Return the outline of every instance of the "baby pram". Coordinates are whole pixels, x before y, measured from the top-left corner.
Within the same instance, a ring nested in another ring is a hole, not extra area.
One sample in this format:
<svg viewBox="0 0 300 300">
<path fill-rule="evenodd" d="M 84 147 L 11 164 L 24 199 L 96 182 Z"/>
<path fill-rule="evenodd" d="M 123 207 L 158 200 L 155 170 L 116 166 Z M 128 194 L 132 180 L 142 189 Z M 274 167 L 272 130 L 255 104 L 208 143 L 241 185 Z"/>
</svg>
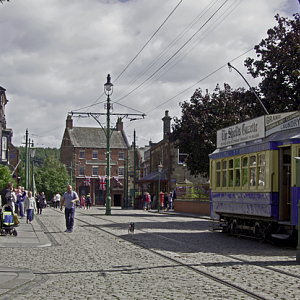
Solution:
<svg viewBox="0 0 300 300">
<path fill-rule="evenodd" d="M 5 235 L 9 234 L 12 235 L 17 236 L 17 232 L 15 228 L 14 229 L 15 224 L 13 214 L 13 210 L 11 205 L 7 204 L 6 204 L 2 207 L 1 212 L 1 235 Z"/>
</svg>

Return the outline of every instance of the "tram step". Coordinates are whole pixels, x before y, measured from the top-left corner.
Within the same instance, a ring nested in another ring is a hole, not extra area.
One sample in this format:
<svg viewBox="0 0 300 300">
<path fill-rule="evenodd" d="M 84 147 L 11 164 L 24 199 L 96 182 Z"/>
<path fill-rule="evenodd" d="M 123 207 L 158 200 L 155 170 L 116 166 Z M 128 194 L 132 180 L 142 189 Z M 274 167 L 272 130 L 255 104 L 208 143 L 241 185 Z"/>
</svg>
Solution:
<svg viewBox="0 0 300 300">
<path fill-rule="evenodd" d="M 283 239 L 288 239 L 290 236 L 291 235 L 283 234 L 272 234 L 271 236 L 275 238 L 285 240 Z"/>
<path fill-rule="evenodd" d="M 219 230 L 223 230 L 223 227 L 213 227 L 209 230 L 212 231 Z"/>
</svg>

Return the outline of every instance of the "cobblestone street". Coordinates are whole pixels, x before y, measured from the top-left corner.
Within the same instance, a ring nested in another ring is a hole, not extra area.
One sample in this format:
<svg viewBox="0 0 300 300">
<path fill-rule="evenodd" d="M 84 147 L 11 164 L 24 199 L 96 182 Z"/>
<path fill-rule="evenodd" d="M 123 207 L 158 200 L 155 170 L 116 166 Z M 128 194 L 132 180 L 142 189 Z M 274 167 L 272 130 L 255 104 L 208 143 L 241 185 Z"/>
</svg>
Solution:
<svg viewBox="0 0 300 300">
<path fill-rule="evenodd" d="M 105 216 L 105 208 L 93 208 L 89 210 L 76 210 L 74 233 L 65 233 L 64 213 L 50 208 L 45 209 L 42 215 L 36 216 L 35 222 L 40 225 L 52 246 L 38 247 L 21 247 L 1 248 L 2 253 L 1 266 L 8 271 L 16 269 L 32 273 L 32 280 L 3 294 L 0 299 L 254 299 L 256 294 L 257 299 L 300 299 L 300 266 L 295 261 L 296 249 L 276 246 L 249 239 L 241 239 L 208 231 L 211 224 L 208 219 L 204 219 L 136 210 L 123 210 L 113 207 L 111 216 Z M 128 234 L 128 225 L 131 221 L 135 223 L 135 234 Z M 235 287 L 242 288 L 245 292 L 236 289 Z"/>
</svg>

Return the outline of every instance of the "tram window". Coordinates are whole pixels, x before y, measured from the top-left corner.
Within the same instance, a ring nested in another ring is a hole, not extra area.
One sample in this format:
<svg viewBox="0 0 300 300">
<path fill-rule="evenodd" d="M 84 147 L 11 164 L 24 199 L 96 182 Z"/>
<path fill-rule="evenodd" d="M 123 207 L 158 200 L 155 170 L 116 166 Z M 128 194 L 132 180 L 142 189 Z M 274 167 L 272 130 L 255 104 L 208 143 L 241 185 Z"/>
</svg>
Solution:
<svg viewBox="0 0 300 300">
<path fill-rule="evenodd" d="M 241 158 L 235 158 L 235 186 L 239 186 L 238 187 L 240 186 L 241 178 L 241 173 L 240 169 L 241 165 Z"/>
<path fill-rule="evenodd" d="M 233 170 L 233 159 L 230 159 L 228 163 L 229 167 L 228 173 L 229 177 L 229 180 L 228 184 L 231 188 L 232 187 L 234 182 L 233 173 L 234 175 Z"/>
<path fill-rule="evenodd" d="M 248 185 L 248 170 L 249 169 L 245 168 L 243 170 L 243 176 L 242 174 L 243 178 L 242 176 L 243 183 L 243 187 L 247 187 Z"/>
<path fill-rule="evenodd" d="M 250 158 L 250 166 L 255 166 L 256 164 L 256 156 L 254 155 L 253 154 Z"/>
<path fill-rule="evenodd" d="M 236 181 L 235 185 L 238 186 L 240 186 L 240 170 L 238 169 L 234 170 L 236 171 Z"/>
<path fill-rule="evenodd" d="M 234 183 L 233 179 L 234 181 L 233 176 L 233 170 L 229 170 L 229 186 L 233 187 L 231 186 L 233 186 L 233 181 Z"/>
<path fill-rule="evenodd" d="M 259 167 L 259 186 L 265 186 L 265 167 Z"/>
<path fill-rule="evenodd" d="M 225 161 L 227 160 L 223 161 L 222 172 L 222 186 L 225 187 L 226 187 L 227 183 L 226 178 L 227 180 L 227 161 Z"/>
<path fill-rule="evenodd" d="M 217 185 L 215 186 L 220 187 L 221 186 L 221 182 L 220 184 L 221 179 L 220 172 L 217 172 Z"/>
<path fill-rule="evenodd" d="M 259 157 L 259 165 L 265 165 L 265 154 L 260 154 Z"/>
<path fill-rule="evenodd" d="M 250 186 L 256 186 L 256 168 L 252 168 L 250 169 L 251 171 Z"/>
<path fill-rule="evenodd" d="M 247 167 L 248 165 L 248 157 L 244 157 L 243 160 L 243 167 Z"/>
<path fill-rule="evenodd" d="M 217 187 L 221 187 L 221 170 L 220 172 L 221 168 L 221 163 L 219 160 L 216 164 L 217 173 L 216 176 L 216 185 Z"/>
<path fill-rule="evenodd" d="M 221 186 L 226 187 L 226 178 L 227 174 L 226 170 L 224 171 L 223 172 L 223 176 L 222 181 L 223 185 Z"/>
</svg>

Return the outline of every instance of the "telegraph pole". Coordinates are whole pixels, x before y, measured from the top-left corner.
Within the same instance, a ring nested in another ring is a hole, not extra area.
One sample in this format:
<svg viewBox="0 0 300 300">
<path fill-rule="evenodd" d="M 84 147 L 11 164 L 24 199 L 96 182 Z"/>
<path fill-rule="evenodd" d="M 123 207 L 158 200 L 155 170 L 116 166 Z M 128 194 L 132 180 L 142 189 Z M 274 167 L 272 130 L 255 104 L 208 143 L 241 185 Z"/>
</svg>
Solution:
<svg viewBox="0 0 300 300">
<path fill-rule="evenodd" d="M 133 209 L 135 209 L 135 195 L 136 185 L 135 187 L 136 183 L 136 154 L 135 156 L 136 152 L 136 142 L 135 144 L 136 140 L 135 129 L 134 130 L 134 149 L 133 153 L 134 157 L 134 181 L 133 186 L 134 184 L 133 188 L 134 192 Z"/>
</svg>

